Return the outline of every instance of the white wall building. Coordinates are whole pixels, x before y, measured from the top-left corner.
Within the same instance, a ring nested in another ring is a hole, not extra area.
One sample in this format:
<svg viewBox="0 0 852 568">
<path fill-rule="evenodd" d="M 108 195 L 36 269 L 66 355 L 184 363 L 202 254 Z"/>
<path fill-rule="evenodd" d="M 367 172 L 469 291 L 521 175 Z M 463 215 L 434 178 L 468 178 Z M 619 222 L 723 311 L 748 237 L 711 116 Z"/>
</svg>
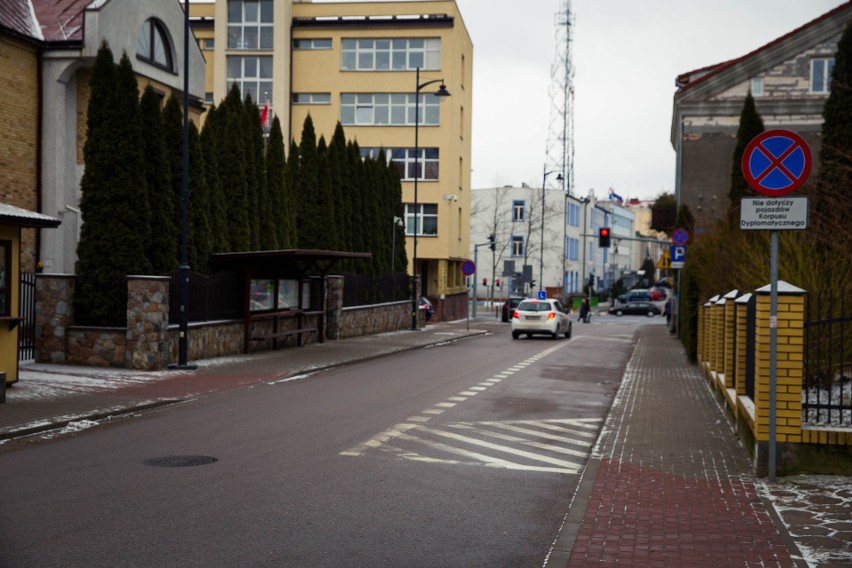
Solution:
<svg viewBox="0 0 852 568">
<path fill-rule="evenodd" d="M 532 294 L 545 287 L 551 297 L 564 293 L 581 292 L 584 279 L 592 278 L 594 291 L 603 290 L 606 280 L 606 268 L 609 262 L 609 252 L 598 247 L 597 227 L 609 226 L 610 212 L 597 205 L 593 192 L 583 198 L 563 195 L 562 190 L 533 188 L 523 183 L 520 187 L 511 186 L 472 189 L 470 258 L 477 260 L 478 268 L 476 276 L 477 292 L 479 297 L 505 298 L 509 295 L 511 282 L 520 279 L 503 275 L 506 261 L 514 262 L 514 273 L 522 275 L 524 265 L 529 266 L 535 286 L 522 286 L 523 294 Z M 492 233 L 495 237 L 495 248 L 491 250 L 488 239 Z M 487 283 L 487 290 L 482 288 L 483 278 Z"/>
</svg>

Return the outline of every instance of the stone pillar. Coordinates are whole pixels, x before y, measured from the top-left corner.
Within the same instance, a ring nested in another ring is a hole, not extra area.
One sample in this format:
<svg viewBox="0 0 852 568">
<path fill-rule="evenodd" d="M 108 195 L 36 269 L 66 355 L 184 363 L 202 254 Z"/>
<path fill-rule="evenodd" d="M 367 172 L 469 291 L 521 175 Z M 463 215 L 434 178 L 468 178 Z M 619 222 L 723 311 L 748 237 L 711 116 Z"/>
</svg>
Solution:
<svg viewBox="0 0 852 568">
<path fill-rule="evenodd" d="M 706 310 L 706 305 L 703 304 L 698 307 L 697 314 L 697 327 L 696 331 L 697 335 L 697 359 L 700 366 L 706 360 L 705 350 L 706 336 L 705 326 Z"/>
<path fill-rule="evenodd" d="M 722 367 L 721 370 L 724 376 L 724 385 L 719 385 L 726 389 L 733 387 L 734 376 L 735 350 L 734 346 L 736 335 L 736 306 L 734 301 L 739 294 L 738 290 L 733 290 L 724 296 L 725 301 L 723 319 Z"/>
<path fill-rule="evenodd" d="M 127 281 L 128 296 L 127 309 L 126 366 L 133 369 L 144 370 L 155 370 L 163 368 L 168 362 L 167 332 L 169 323 L 169 277 L 143 276 L 128 276 Z"/>
<path fill-rule="evenodd" d="M 36 274 L 35 332 L 35 359 L 40 362 L 55 363 L 67 363 L 67 328 L 73 324 L 73 303 L 75 288 L 75 279 L 74 275 L 58 274 Z"/>
<path fill-rule="evenodd" d="M 797 443 L 802 441 L 802 410 L 801 395 L 804 372 L 804 328 L 806 291 L 779 280 L 778 286 L 777 336 L 776 353 L 776 442 L 786 442 Z M 757 310 L 755 360 L 755 437 L 758 442 L 768 442 L 770 365 L 770 285 L 757 289 Z"/>
<path fill-rule="evenodd" d="M 718 369 L 718 363 L 717 359 L 719 334 L 718 336 L 718 315 L 719 311 L 716 304 L 721 297 L 717 295 L 709 300 L 710 305 L 708 308 L 708 336 L 709 342 L 707 346 L 708 350 L 707 354 L 707 358 L 709 362 L 709 369 L 715 385 L 715 374 Z"/>
<path fill-rule="evenodd" d="M 735 356 L 735 363 L 733 371 L 734 375 L 732 383 L 736 391 L 737 396 L 743 396 L 746 394 L 747 354 L 747 328 L 748 304 L 753 294 L 747 293 L 735 300 L 735 309 L 736 335 L 734 348 Z"/>
<path fill-rule="evenodd" d="M 326 320 L 327 324 L 326 331 L 326 338 L 336 340 L 340 338 L 340 331 L 343 303 L 343 299 L 344 277 L 339 275 L 326 275 L 327 285 L 326 310 Z"/>
</svg>

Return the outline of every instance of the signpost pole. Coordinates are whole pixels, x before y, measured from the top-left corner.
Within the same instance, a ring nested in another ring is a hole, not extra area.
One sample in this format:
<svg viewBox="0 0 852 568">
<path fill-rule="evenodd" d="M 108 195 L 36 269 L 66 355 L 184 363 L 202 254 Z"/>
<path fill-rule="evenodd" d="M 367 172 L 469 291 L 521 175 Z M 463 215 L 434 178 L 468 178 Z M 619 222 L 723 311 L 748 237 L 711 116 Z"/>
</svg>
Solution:
<svg viewBox="0 0 852 568">
<path fill-rule="evenodd" d="M 476 267 L 473 276 L 474 280 L 473 287 L 473 314 L 474 320 L 477 316 L 477 297 L 478 275 L 478 246 L 474 244 L 474 263 Z"/>
<path fill-rule="evenodd" d="M 775 482 L 776 474 L 776 405 L 777 395 L 776 391 L 777 377 L 777 324 L 778 302 L 778 232 L 773 230 L 770 234 L 770 316 L 769 320 L 770 330 L 770 370 L 769 393 L 769 432 L 768 455 L 768 476 L 770 482 Z"/>
</svg>

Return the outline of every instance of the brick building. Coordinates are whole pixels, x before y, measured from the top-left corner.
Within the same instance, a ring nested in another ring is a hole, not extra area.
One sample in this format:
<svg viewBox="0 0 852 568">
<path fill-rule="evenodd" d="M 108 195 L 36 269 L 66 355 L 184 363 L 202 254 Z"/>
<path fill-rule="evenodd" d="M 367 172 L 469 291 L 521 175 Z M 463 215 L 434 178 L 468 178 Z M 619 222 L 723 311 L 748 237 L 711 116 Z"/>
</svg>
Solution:
<svg viewBox="0 0 852 568">
<path fill-rule="evenodd" d="M 815 157 L 819 152 L 823 108 L 829 94 L 831 76 L 837 44 L 852 14 L 852 2 L 848 2 L 797 29 L 739 58 L 681 74 L 677 77 L 671 128 L 671 142 L 677 153 L 676 193 L 679 202 L 689 207 L 696 220 L 696 231 L 700 232 L 724 215 L 727 210 L 730 173 L 740 115 L 746 95 L 750 90 L 767 130 L 779 128 L 797 132 L 807 141 Z"/>
<path fill-rule="evenodd" d="M 131 59 L 141 91 L 149 84 L 165 97 L 183 92 L 183 35 L 184 13 L 178 0 L 113 0 L 108 2 L 88 0 L 4 0 L 0 5 L 0 122 L 0 200 L 13 205 L 47 214 L 63 221 L 59 229 L 40 233 L 28 228 L 23 236 L 21 258 L 23 271 L 32 271 L 40 260 L 48 272 L 73 273 L 80 227 L 79 186 L 84 168 L 82 149 L 85 142 L 89 71 L 103 41 L 107 41 L 117 58 L 125 51 Z M 195 116 L 200 116 L 204 88 L 204 59 L 195 41 L 189 41 L 190 92 Z"/>
</svg>

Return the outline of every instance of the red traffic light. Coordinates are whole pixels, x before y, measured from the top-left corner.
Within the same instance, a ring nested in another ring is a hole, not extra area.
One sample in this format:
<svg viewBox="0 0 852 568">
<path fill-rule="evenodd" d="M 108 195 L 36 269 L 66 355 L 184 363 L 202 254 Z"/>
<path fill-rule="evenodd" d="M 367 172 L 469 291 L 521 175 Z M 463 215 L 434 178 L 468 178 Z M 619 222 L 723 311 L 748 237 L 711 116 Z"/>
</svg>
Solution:
<svg viewBox="0 0 852 568">
<path fill-rule="evenodd" d="M 599 230 L 599 247 L 607 248 L 610 247 L 610 238 L 611 236 L 610 232 L 610 228 L 606 227 L 600 227 Z"/>
</svg>

